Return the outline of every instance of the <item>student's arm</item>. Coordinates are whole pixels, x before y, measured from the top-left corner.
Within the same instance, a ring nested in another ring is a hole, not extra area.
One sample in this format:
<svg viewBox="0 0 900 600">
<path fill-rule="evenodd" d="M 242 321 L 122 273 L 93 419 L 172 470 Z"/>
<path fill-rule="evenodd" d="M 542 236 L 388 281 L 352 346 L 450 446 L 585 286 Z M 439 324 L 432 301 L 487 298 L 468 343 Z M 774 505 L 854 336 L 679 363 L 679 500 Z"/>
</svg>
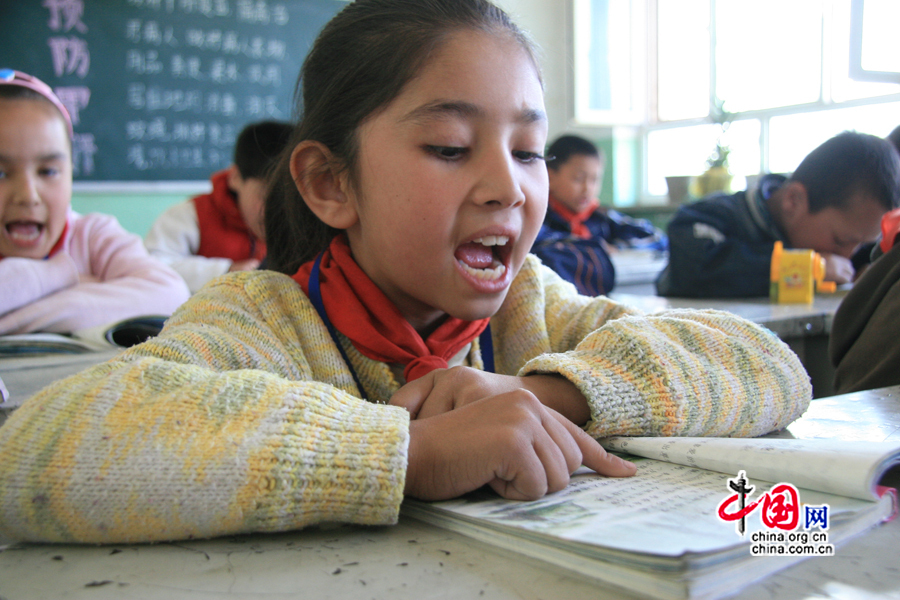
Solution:
<svg viewBox="0 0 900 600">
<path fill-rule="evenodd" d="M 46 260 L 14 257 L 10 257 L 0 260 L 0 281 L 4 282 L 0 287 L 0 315 L 4 315 L 59 291 L 75 285 L 79 282 L 78 269 L 67 253 L 59 253 Z M 0 327 L 0 335 L 10 332 Z"/>
<path fill-rule="evenodd" d="M 588 298 L 576 295 L 572 286 L 530 258 L 524 266 L 500 313 L 491 320 L 498 376 L 470 369 L 448 369 L 405 385 L 391 401 L 409 408 L 414 416 L 430 415 L 518 387 L 531 390 L 541 401 L 581 425 L 591 416 L 586 428 L 591 435 L 718 436 L 756 436 L 782 428 L 801 415 L 812 395 L 808 376 L 796 355 L 770 331 L 732 314 L 714 311 L 671 311 L 658 315 L 646 315 L 605 298 Z"/>
<path fill-rule="evenodd" d="M 574 284 L 580 293 L 589 296 L 597 296 L 607 294 L 613 289 L 615 281 L 615 269 L 601 239 L 580 239 L 571 237 L 563 239 L 558 237 L 534 244 L 532 252 L 546 265 L 566 280 Z"/>
<path fill-rule="evenodd" d="M 234 276 L 201 291 L 173 316 L 161 334 L 107 362 L 51 386 L 25 402 L 0 429 L 0 534 L 15 539 L 62 542 L 116 543 L 207 537 L 245 532 L 286 530 L 325 521 L 371 524 L 396 523 L 405 484 L 409 430 L 406 410 L 364 402 L 334 385 L 310 380 L 315 373 L 353 381 L 341 373 L 340 356 L 331 347 L 323 326 L 316 336 L 302 336 L 302 323 L 315 318 L 314 308 L 283 299 L 288 293 L 263 296 L 273 279 L 265 276 L 243 286 L 244 278 L 262 275 L 258 272 Z"/>
<path fill-rule="evenodd" d="M 158 217 L 145 237 L 145 245 L 151 255 L 161 260 L 170 266 L 183 277 L 192 293 L 196 291 L 210 280 L 229 271 L 233 262 L 226 258 L 209 258 L 197 255 L 200 243 L 200 231 L 196 210 L 191 200 L 171 206 Z"/>
<path fill-rule="evenodd" d="M 73 232 L 66 250 L 80 270 L 78 284 L 45 297 L 0 318 L 0 330 L 19 332 L 41 331 L 66 332 L 112 323 L 127 318 L 144 315 L 168 315 L 188 298 L 189 293 L 181 277 L 171 269 L 148 255 L 139 237 L 124 230 L 114 218 L 106 215 L 93 214 L 85 216 L 74 222 Z"/>
<path fill-rule="evenodd" d="M 668 227 L 669 247 L 669 263 L 657 282 L 657 290 L 660 295 L 675 297 L 751 297 L 768 296 L 769 290 L 772 245 L 771 241 L 749 242 L 734 234 L 728 224 L 714 215 L 684 207 L 676 215 Z"/>
<path fill-rule="evenodd" d="M 607 216 L 609 223 L 610 237 L 607 241 L 615 245 L 623 244 L 627 247 L 636 247 L 653 250 L 664 250 L 668 247 L 667 236 L 645 219 L 637 219 L 613 210 L 607 210 Z"/>
<path fill-rule="evenodd" d="M 586 430 L 596 437 L 615 435 L 690 436 L 727 436 L 752 437 L 783 428 L 802 414 L 812 397 L 810 380 L 801 362 L 789 347 L 770 331 L 736 315 L 719 311 L 675 310 L 644 316 L 601 297 L 586 305 L 571 295 L 553 273 L 545 273 L 545 318 L 551 348 L 526 363 L 518 375 L 555 374 L 574 384 L 586 399 L 592 414 Z"/>
</svg>

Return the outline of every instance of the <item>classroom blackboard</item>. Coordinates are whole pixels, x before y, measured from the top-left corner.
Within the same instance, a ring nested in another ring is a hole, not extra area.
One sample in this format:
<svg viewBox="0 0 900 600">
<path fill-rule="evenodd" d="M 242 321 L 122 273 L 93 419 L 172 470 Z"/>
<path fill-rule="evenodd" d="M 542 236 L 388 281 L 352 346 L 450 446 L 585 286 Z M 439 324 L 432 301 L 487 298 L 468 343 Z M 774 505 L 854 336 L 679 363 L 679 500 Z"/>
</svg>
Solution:
<svg viewBox="0 0 900 600">
<path fill-rule="evenodd" d="M 72 114 L 74 125 L 73 156 L 75 181 L 125 183 L 207 181 L 211 173 L 230 165 L 234 140 L 244 124 L 267 119 L 290 120 L 294 117 L 293 95 L 301 64 L 320 29 L 347 3 L 340 0 L 3 0 L 0 4 L 0 21 L 6 25 L 0 40 L 0 68 L 14 68 L 37 76 L 52 86 Z"/>
</svg>

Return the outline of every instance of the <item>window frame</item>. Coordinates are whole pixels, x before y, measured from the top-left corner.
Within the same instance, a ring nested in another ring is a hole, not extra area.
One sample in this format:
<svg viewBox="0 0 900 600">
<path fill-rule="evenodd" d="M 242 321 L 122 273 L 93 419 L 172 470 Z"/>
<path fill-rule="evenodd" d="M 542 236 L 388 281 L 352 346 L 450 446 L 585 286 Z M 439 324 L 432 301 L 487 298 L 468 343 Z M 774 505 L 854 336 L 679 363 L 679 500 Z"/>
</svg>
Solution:
<svg viewBox="0 0 900 600">
<path fill-rule="evenodd" d="M 650 164 L 648 137 L 651 132 L 711 124 L 710 116 L 663 121 L 658 119 L 657 10 L 659 0 L 610 0 L 617 2 L 625 2 L 633 7 L 632 15 L 643 15 L 644 24 L 630 23 L 631 45 L 643 44 L 643 68 L 632 74 L 628 84 L 634 98 L 644 98 L 643 105 L 631 111 L 587 111 L 584 106 L 584 69 L 580 61 L 586 61 L 579 38 L 585 35 L 585 19 L 579 6 L 591 0 L 572 0 L 573 29 L 574 101 L 572 122 L 581 127 L 623 129 L 632 129 L 639 146 L 638 159 L 633 166 L 636 197 L 633 201 L 636 206 L 657 206 L 666 204 L 667 197 L 649 193 Z M 770 123 L 773 118 L 872 105 L 888 104 L 900 101 L 900 92 L 860 98 L 850 98 L 837 101 L 832 98 L 832 79 L 830 73 L 834 59 L 830 56 L 834 45 L 835 27 L 834 0 L 823 0 L 822 74 L 818 99 L 812 102 L 739 112 L 732 115 L 732 122 L 752 119 L 759 121 L 759 173 L 769 172 L 770 146 Z M 715 53 L 715 0 L 710 0 L 710 65 L 709 70 L 710 92 L 709 106 L 711 111 L 716 104 Z M 853 15 L 864 0 L 851 0 L 851 16 L 850 75 L 854 80 L 873 81 L 872 78 L 856 77 L 853 62 L 859 58 L 853 54 L 853 27 L 862 28 L 860 15 L 858 24 L 853 21 Z M 890 73 L 894 78 L 888 82 L 899 83 L 900 79 L 896 73 Z M 895 125 L 889 124 L 888 131 Z"/>
</svg>

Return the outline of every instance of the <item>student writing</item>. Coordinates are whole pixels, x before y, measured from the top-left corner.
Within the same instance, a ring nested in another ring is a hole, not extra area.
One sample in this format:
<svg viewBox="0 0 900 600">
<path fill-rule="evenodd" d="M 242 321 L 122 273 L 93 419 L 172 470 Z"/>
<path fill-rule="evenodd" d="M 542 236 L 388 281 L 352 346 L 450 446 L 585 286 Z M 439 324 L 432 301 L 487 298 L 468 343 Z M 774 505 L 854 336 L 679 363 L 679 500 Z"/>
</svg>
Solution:
<svg viewBox="0 0 900 600">
<path fill-rule="evenodd" d="M 812 393 L 798 357 L 770 332 L 730 314 L 705 311 L 647 317 L 605 298 L 584 297 L 528 253 L 546 210 L 547 177 L 542 155 L 548 127 L 539 72 L 531 44 L 502 11 L 484 0 L 360 0 L 346 6 L 322 31 L 303 66 L 303 117 L 276 172 L 265 210 L 268 257 L 273 270 L 232 273 L 206 285 L 179 309 L 159 335 L 105 363 L 51 386 L 24 403 L 0 429 L 0 468 L 0 532 L 17 539 L 99 542 L 161 540 L 297 528 L 325 521 L 374 524 L 396 523 L 403 494 L 425 499 L 448 498 L 487 485 L 509 499 L 535 498 L 563 488 L 580 463 L 608 476 L 631 476 L 635 466 L 606 453 L 590 436 L 624 433 L 643 435 L 756 435 L 782 427 L 802 413 Z"/>
<path fill-rule="evenodd" d="M 168 315 L 188 297 L 188 290 L 178 274 L 147 254 L 140 237 L 125 231 L 112 216 L 97 214 L 79 215 L 70 209 L 72 185 L 71 122 L 67 111 L 48 85 L 29 75 L 4 68 L 0 72 L 0 283 L 0 335 L 41 331 L 64 333 L 143 315 Z"/>
<path fill-rule="evenodd" d="M 875 136 L 853 132 L 845 132 L 826 141 L 807 155 L 790 177 L 774 174 L 762 177 L 757 188 L 731 195 L 715 194 L 698 202 L 681 206 L 667 228 L 670 250 L 668 264 L 656 281 L 657 292 L 664 296 L 699 297 L 742 297 L 765 296 L 769 294 L 771 257 L 775 241 L 782 241 L 786 248 L 811 249 L 823 254 L 826 261 L 826 280 L 844 284 L 853 280 L 855 272 L 850 259 L 859 246 L 876 238 L 882 214 L 900 205 L 900 162 L 889 142 Z"/>
</svg>

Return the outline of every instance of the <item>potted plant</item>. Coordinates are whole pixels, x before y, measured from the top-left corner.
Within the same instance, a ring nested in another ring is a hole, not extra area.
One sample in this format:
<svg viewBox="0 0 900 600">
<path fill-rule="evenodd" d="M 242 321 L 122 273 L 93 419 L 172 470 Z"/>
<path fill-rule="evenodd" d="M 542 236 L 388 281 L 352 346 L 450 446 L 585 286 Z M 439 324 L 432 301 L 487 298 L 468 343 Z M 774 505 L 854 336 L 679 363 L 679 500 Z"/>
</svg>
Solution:
<svg viewBox="0 0 900 600">
<path fill-rule="evenodd" d="M 723 142 L 724 135 L 730 125 L 734 115 L 724 109 L 724 101 L 716 100 L 710 114 L 710 120 L 719 125 L 719 132 L 714 150 L 706 160 L 707 170 L 696 179 L 698 197 L 702 197 L 717 191 L 731 192 L 732 175 L 728 167 L 728 157 L 730 150 L 729 146 Z"/>
</svg>

